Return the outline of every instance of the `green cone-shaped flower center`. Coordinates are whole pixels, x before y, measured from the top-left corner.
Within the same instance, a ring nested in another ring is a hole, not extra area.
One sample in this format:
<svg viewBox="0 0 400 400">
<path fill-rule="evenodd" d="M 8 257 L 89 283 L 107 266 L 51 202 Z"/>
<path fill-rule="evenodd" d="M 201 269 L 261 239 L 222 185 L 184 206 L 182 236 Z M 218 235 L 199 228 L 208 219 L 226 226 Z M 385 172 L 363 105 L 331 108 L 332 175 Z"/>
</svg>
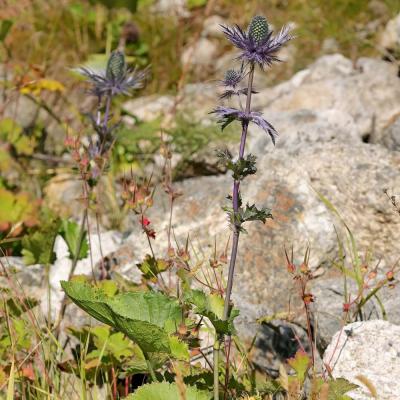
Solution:
<svg viewBox="0 0 400 400">
<path fill-rule="evenodd" d="M 125 60 L 124 53 L 120 51 L 115 51 L 111 53 L 111 54 L 107 64 L 106 75 L 107 78 L 111 79 L 113 78 L 118 79 L 120 78 L 124 75 L 126 66 L 125 64 Z"/>
<path fill-rule="evenodd" d="M 266 38 L 269 32 L 269 26 L 267 21 L 265 17 L 261 16 L 255 16 L 251 21 L 248 30 L 249 36 L 253 39 L 256 44 L 259 44 L 263 42 Z"/>
</svg>

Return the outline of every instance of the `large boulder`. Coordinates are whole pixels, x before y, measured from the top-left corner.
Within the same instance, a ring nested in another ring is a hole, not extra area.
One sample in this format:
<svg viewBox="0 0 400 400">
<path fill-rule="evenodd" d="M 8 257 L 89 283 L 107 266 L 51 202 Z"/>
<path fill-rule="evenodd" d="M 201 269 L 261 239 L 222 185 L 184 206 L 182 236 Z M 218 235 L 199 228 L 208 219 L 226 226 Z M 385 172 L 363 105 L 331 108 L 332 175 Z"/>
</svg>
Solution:
<svg viewBox="0 0 400 400">
<path fill-rule="evenodd" d="M 363 322 L 357 322 L 347 325 L 335 334 L 324 355 L 324 363 L 330 366 L 330 371 L 335 378 L 344 378 L 360 387 L 346 394 L 355 400 L 366 400 L 370 399 L 391 400 L 400 398 L 400 385 L 397 377 L 400 372 L 400 326 L 381 320 L 371 320 Z"/>
<path fill-rule="evenodd" d="M 387 50 L 391 51 L 400 50 L 400 12 L 396 17 L 390 20 L 381 34 L 379 42 L 380 46 Z"/>
</svg>

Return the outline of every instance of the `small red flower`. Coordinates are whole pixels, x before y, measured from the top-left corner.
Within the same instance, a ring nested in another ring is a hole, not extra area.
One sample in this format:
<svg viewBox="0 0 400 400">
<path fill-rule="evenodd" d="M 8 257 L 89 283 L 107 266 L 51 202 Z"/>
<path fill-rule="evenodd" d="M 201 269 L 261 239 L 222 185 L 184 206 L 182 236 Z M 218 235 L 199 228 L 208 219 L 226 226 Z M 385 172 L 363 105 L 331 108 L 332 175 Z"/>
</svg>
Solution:
<svg viewBox="0 0 400 400">
<path fill-rule="evenodd" d="M 296 267 L 293 263 L 289 262 L 287 265 L 287 269 L 289 273 L 295 273 L 296 269 Z"/>
<path fill-rule="evenodd" d="M 386 274 L 386 276 L 388 280 L 389 281 L 393 281 L 394 279 L 394 272 L 392 271 L 388 271 Z"/>
<path fill-rule="evenodd" d="M 349 303 L 343 303 L 343 312 L 348 312 L 350 310 L 351 304 Z"/>
<path fill-rule="evenodd" d="M 147 227 L 151 223 L 149 219 L 145 217 L 143 217 L 141 221 L 141 223 L 143 227 Z"/>
<path fill-rule="evenodd" d="M 303 297 L 303 300 L 305 304 L 309 304 L 313 302 L 314 302 L 315 299 L 313 294 L 311 293 L 305 293 Z"/>
</svg>

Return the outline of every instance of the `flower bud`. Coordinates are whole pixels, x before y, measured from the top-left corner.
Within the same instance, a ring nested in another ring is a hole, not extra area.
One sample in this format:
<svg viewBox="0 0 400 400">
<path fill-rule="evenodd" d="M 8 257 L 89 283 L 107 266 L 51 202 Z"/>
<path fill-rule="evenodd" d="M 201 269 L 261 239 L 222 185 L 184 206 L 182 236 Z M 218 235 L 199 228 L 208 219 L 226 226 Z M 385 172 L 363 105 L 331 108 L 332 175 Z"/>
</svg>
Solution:
<svg viewBox="0 0 400 400">
<path fill-rule="evenodd" d="M 223 83 L 224 83 L 225 86 L 235 87 L 239 84 L 243 77 L 241 73 L 232 69 L 230 69 L 226 71 Z"/>
<path fill-rule="evenodd" d="M 107 79 L 118 79 L 122 78 L 126 70 L 125 57 L 123 52 L 119 51 L 115 51 L 111 53 L 111 54 L 107 64 L 106 75 Z"/>
<path fill-rule="evenodd" d="M 255 16 L 251 21 L 248 30 L 249 36 L 253 39 L 256 44 L 260 44 L 261 43 L 267 38 L 269 31 L 269 26 L 267 21 L 265 17 L 261 16 Z"/>
</svg>

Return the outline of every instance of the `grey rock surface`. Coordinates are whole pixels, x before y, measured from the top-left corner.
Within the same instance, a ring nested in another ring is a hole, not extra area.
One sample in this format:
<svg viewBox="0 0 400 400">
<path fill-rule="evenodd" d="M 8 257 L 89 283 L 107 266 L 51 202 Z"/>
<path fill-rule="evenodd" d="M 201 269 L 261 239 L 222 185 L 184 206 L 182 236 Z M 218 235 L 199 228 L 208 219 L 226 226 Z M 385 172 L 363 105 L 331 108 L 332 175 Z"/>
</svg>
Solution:
<svg viewBox="0 0 400 400">
<path fill-rule="evenodd" d="M 400 383 L 396 378 L 400 371 L 400 326 L 381 320 L 371 320 L 364 322 L 357 322 L 347 325 L 340 331 L 335 334 L 324 355 L 324 362 L 329 365 L 335 378 L 342 377 L 360 386 L 347 394 L 354 400 L 366 400 L 376 398 L 380 400 L 392 400 L 400 398 Z M 378 393 L 375 398 L 357 377 L 361 375 L 368 379 Z"/>
<path fill-rule="evenodd" d="M 381 34 L 379 44 L 384 48 L 388 50 L 394 50 L 400 48 L 400 13 L 395 18 L 391 19 L 387 24 L 384 30 Z"/>
</svg>

